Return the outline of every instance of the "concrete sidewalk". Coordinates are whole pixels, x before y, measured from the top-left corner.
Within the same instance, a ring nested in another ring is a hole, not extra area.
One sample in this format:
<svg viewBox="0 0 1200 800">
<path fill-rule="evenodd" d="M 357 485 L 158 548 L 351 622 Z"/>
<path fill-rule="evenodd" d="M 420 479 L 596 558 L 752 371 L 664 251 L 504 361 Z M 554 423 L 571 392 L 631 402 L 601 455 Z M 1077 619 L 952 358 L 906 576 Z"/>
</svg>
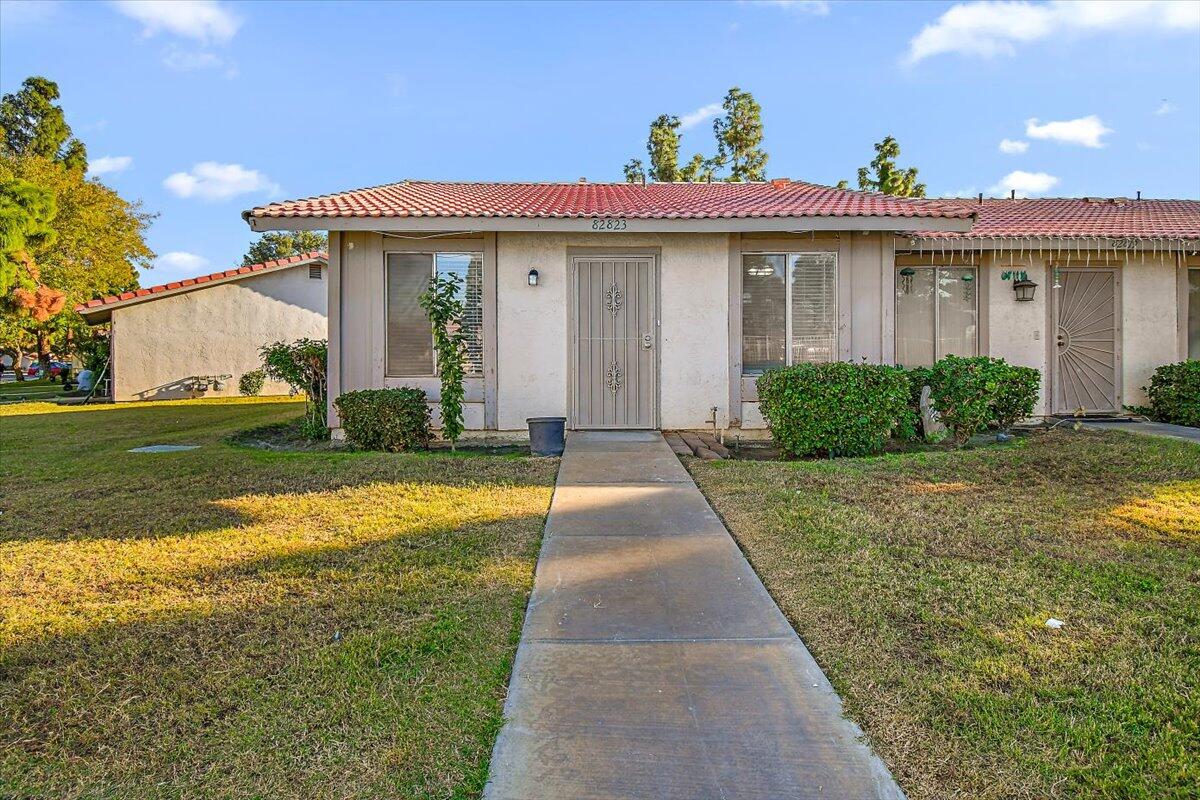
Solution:
<svg viewBox="0 0 1200 800">
<path fill-rule="evenodd" d="M 1115 430 L 1144 435 L 1176 439 L 1200 444 L 1200 428 L 1188 427 L 1166 423 L 1135 421 L 1126 422 L 1116 421 L 1084 421 L 1083 427 L 1094 430 Z"/>
<path fill-rule="evenodd" d="M 658 433 L 573 433 L 563 457 L 505 710 L 505 723 L 495 746 L 485 798 L 499 800 L 651 798 L 655 800 L 717 798 L 903 798 L 885 766 L 857 739 L 860 729 L 842 716 L 840 701 L 680 462 Z"/>
</svg>

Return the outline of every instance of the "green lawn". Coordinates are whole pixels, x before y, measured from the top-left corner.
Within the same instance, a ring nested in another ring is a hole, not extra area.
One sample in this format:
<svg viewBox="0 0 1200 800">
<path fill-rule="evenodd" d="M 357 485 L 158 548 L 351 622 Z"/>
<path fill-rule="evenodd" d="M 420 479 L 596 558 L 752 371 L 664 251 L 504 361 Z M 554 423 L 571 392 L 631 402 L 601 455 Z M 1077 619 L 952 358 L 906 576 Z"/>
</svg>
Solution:
<svg viewBox="0 0 1200 800">
<path fill-rule="evenodd" d="M 828 462 L 688 462 L 695 479 L 725 519 L 751 562 L 911 798 L 1196 798 L 1200 772 L 1200 446 L 1121 433 L 1055 433 L 1001 448 Z M 1050 616 L 1066 622 L 1057 632 L 1043 625 Z"/>
<path fill-rule="evenodd" d="M 301 407 L 284 399 L 251 401 L 191 401 L 79 407 L 33 404 L 0 406 L 0 731 L 0 797 L 106 798 L 289 797 L 467 797 L 477 795 L 484 781 L 558 461 L 501 456 L 267 452 L 233 447 L 222 440 L 234 431 L 296 417 Z M 132 455 L 127 448 L 154 443 L 200 444 L 198 451 Z"/>
<path fill-rule="evenodd" d="M 61 396 L 63 392 L 63 388 L 60 382 L 51 383 L 49 379 L 38 379 L 34 380 L 15 381 L 0 383 L 0 402 L 20 399 L 39 400 Z"/>
</svg>

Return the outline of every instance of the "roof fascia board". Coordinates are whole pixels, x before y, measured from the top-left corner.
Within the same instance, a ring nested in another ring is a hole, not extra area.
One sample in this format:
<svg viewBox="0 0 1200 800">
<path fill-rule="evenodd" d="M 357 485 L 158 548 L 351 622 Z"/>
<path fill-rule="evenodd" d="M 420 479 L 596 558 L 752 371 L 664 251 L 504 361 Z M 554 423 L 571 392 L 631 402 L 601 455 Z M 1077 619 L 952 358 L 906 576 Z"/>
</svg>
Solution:
<svg viewBox="0 0 1200 800">
<path fill-rule="evenodd" d="M 256 232 L 278 230 L 405 231 L 441 232 L 446 231 L 490 231 L 612 233 L 731 232 L 773 231 L 777 232 L 844 231 L 925 231 L 968 232 L 973 224 L 973 219 L 875 216 L 837 217 L 826 216 L 798 217 L 689 219 L 652 219 L 615 217 L 595 218 L 424 217 L 260 217 L 246 216 L 249 226 Z M 621 219 L 626 225 L 620 232 L 592 228 L 593 222 Z"/>
</svg>

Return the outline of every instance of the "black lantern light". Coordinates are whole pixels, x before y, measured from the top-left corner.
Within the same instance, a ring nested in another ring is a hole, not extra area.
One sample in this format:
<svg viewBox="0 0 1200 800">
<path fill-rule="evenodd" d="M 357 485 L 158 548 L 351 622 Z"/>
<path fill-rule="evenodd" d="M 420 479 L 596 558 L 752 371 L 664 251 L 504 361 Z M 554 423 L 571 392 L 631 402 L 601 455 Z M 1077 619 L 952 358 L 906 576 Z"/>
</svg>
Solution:
<svg viewBox="0 0 1200 800">
<path fill-rule="evenodd" d="M 1021 302 L 1034 300 L 1037 283 L 1027 279 L 1013 281 L 1013 288 L 1016 300 Z"/>
<path fill-rule="evenodd" d="M 537 286 L 538 284 L 539 274 L 537 270 L 533 268 L 531 268 L 528 273 L 528 286 Z"/>
</svg>

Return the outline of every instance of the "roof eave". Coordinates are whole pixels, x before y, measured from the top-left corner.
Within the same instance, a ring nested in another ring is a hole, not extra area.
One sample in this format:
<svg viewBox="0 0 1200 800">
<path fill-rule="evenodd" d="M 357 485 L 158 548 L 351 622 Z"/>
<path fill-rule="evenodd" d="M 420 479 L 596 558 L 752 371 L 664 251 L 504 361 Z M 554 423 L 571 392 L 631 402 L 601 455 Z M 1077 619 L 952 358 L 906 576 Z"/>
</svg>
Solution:
<svg viewBox="0 0 1200 800">
<path fill-rule="evenodd" d="M 488 231 L 597 233 L 611 235 L 614 231 L 592 227 L 597 221 L 621 219 L 624 223 L 621 233 L 745 232 L 873 231 L 915 232 L 920 231 L 969 232 L 973 224 L 974 217 L 857 216 L 743 217 L 674 219 L 621 217 L 617 215 L 602 217 L 540 217 L 536 218 L 412 216 L 402 217 L 326 217 L 322 216 L 284 217 L 255 216 L 251 211 L 242 215 L 252 230 L 258 232 L 278 230 L 391 231 Z"/>
</svg>

